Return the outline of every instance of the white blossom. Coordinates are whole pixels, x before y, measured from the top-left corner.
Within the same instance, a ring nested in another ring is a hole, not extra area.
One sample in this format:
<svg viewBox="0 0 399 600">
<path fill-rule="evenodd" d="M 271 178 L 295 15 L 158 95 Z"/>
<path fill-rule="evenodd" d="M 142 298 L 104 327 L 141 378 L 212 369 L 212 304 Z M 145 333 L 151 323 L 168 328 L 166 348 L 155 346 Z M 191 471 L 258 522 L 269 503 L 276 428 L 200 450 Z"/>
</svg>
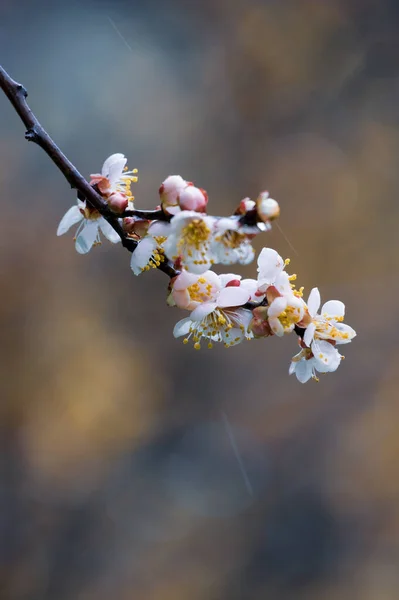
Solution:
<svg viewBox="0 0 399 600">
<path fill-rule="evenodd" d="M 86 205 L 86 203 L 78 200 L 76 205 L 72 206 L 66 213 L 59 224 L 57 231 L 58 236 L 62 235 L 68 231 L 73 225 L 79 223 L 74 239 L 75 241 L 75 247 L 78 253 L 83 254 L 89 252 L 92 247 L 101 243 L 99 233 L 99 229 L 107 239 L 113 243 L 120 242 L 120 237 L 107 221 L 102 217 L 98 211 Z"/>
<path fill-rule="evenodd" d="M 200 274 L 208 270 L 214 261 L 210 251 L 210 247 L 212 236 L 212 230 L 215 218 L 193 211 L 182 211 L 176 215 L 171 219 L 168 237 L 164 245 L 164 250 L 167 257 L 173 261 L 180 260 L 183 268 L 193 273 Z"/>
<path fill-rule="evenodd" d="M 248 331 L 248 326 L 252 316 L 251 312 L 241 307 L 249 300 L 250 294 L 248 289 L 240 284 L 239 276 L 233 275 L 222 279 L 210 270 L 199 276 L 189 273 L 183 273 L 177 277 L 173 284 L 172 291 L 173 300 L 178 306 L 191 310 L 190 316 L 178 322 L 174 329 L 174 337 L 186 336 L 183 342 L 187 343 L 192 337 L 195 349 L 199 349 L 202 338 L 208 339 L 208 347 L 212 347 L 212 342 L 223 342 L 227 348 L 253 336 Z"/>
<path fill-rule="evenodd" d="M 332 300 L 327 302 L 322 306 L 320 315 L 318 312 L 321 302 L 321 298 L 318 288 L 313 288 L 309 296 L 307 304 L 309 314 L 312 322 L 307 326 L 304 336 L 304 343 L 310 347 L 314 339 L 332 340 L 337 344 L 345 344 L 350 342 L 356 335 L 355 330 L 347 324 L 342 323 L 345 313 L 345 306 L 343 302 L 336 300 Z"/>
</svg>

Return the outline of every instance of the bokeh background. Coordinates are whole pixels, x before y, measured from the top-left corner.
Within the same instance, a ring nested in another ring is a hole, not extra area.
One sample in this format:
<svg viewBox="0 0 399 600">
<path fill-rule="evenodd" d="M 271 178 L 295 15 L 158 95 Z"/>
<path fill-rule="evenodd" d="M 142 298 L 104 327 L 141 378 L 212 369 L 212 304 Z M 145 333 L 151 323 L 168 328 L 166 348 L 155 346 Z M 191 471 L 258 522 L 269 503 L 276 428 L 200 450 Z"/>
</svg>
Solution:
<svg viewBox="0 0 399 600">
<path fill-rule="evenodd" d="M 196 351 L 172 337 L 173 325 L 183 315 L 165 305 L 166 276 L 154 271 L 136 279 L 129 269 L 129 255 L 119 246 L 104 244 L 84 257 L 76 254 L 70 234 L 56 239 L 57 223 L 76 197 L 44 152 L 23 139 L 24 128 L 6 99 L 0 95 L 0 284 L 1 502 L 0 508 L 1 598 L 5 600 L 276 600 L 396 600 L 399 596 L 399 353 L 398 349 L 399 187 L 399 3 L 395 0 L 182 0 L 92 1 L 0 0 L 0 56 L 5 68 L 28 88 L 30 105 L 56 142 L 85 175 L 98 171 L 108 154 L 124 152 L 141 177 L 135 189 L 138 208 L 156 205 L 158 184 L 170 173 L 179 173 L 209 191 L 211 211 L 228 215 L 241 199 L 268 188 L 281 205 L 280 227 L 256 241 L 257 249 L 267 245 L 292 258 L 291 267 L 306 292 L 319 285 L 323 299 L 340 298 L 347 304 L 347 322 L 359 332 L 338 372 L 303 386 L 287 374 L 290 358 L 297 350 L 295 338 L 260 340 L 233 348 Z M 255 275 L 254 265 L 240 271 L 247 276 Z"/>
</svg>

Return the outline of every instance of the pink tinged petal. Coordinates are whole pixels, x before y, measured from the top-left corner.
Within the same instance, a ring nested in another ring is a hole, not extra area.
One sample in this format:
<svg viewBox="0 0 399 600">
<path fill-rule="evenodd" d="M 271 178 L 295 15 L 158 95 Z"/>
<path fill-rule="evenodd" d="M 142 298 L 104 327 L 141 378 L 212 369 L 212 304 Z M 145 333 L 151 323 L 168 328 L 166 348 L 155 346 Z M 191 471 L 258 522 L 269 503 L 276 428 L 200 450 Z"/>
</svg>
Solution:
<svg viewBox="0 0 399 600">
<path fill-rule="evenodd" d="M 103 217 L 98 220 L 98 224 L 101 230 L 104 235 L 109 241 L 113 243 L 117 243 L 121 241 L 120 237 L 117 233 L 111 226 Z"/>
<path fill-rule="evenodd" d="M 217 308 L 217 306 L 216 302 L 206 302 L 202 304 L 201 304 L 194 309 L 190 315 L 190 319 L 193 321 L 198 322 L 196 321 L 201 321 L 211 313 Z"/>
<path fill-rule="evenodd" d="M 271 318 L 278 317 L 287 307 L 287 299 L 284 297 L 277 297 L 271 304 L 269 308 L 268 309 L 268 317 Z"/>
<path fill-rule="evenodd" d="M 75 242 L 75 247 L 78 253 L 83 254 L 89 252 L 92 247 L 98 236 L 98 222 L 87 222 L 82 229 Z"/>
<path fill-rule="evenodd" d="M 306 346 L 310 347 L 311 344 L 313 340 L 315 331 L 316 330 L 316 326 L 314 323 L 310 323 L 310 324 L 306 329 L 304 336 L 303 335 L 303 340 L 306 345 Z"/>
<path fill-rule="evenodd" d="M 318 288 L 313 288 L 310 293 L 307 304 L 308 306 L 308 310 L 311 317 L 314 317 L 317 313 L 318 310 L 320 306 L 321 300 L 320 294 Z"/>
<path fill-rule="evenodd" d="M 57 232 L 57 236 L 65 234 L 70 228 L 72 226 L 77 223 L 83 219 L 83 215 L 80 211 L 78 206 L 74 205 L 67 211 L 61 220 L 58 227 Z"/>
<path fill-rule="evenodd" d="M 188 335 L 191 327 L 192 325 L 192 321 L 189 317 L 181 320 L 175 325 L 173 332 L 174 337 L 177 338 L 179 337 Z"/>
<path fill-rule="evenodd" d="M 177 307 L 183 309 L 190 309 L 190 295 L 186 288 L 185 290 L 179 291 L 172 290 L 172 297 Z"/>
<path fill-rule="evenodd" d="M 343 302 L 336 300 L 327 301 L 323 306 L 321 310 L 322 315 L 326 314 L 330 317 L 344 317 L 345 313 L 345 306 Z"/>
<path fill-rule="evenodd" d="M 157 246 L 156 242 L 153 238 L 149 237 L 139 242 L 136 248 L 132 254 L 130 266 L 133 271 L 135 275 L 141 274 L 144 268 L 149 262 L 153 252 Z"/>
<path fill-rule="evenodd" d="M 300 383 L 305 383 L 311 379 L 313 374 L 313 368 L 311 360 L 302 360 L 296 363 L 295 362 L 295 367 L 294 371 L 297 378 Z"/>
<path fill-rule="evenodd" d="M 198 281 L 198 276 L 195 275 L 186 271 L 184 271 L 179 275 L 178 275 L 173 284 L 173 289 L 177 291 L 185 290 L 186 288 L 195 283 Z"/>
<path fill-rule="evenodd" d="M 347 324 L 339 323 L 335 323 L 334 327 L 339 331 L 340 337 L 334 337 L 335 342 L 340 345 L 348 343 L 357 335 L 355 330 Z"/>
<path fill-rule="evenodd" d="M 230 307 L 241 306 L 247 302 L 250 298 L 250 294 L 248 290 L 240 286 L 241 287 L 226 287 L 221 290 L 218 297 L 217 303 L 219 307 Z"/>
<path fill-rule="evenodd" d="M 285 265 L 283 260 L 281 256 L 274 250 L 270 248 L 263 248 L 258 258 L 258 265 L 259 279 L 264 280 L 269 282 L 269 285 L 274 283 L 277 277 L 283 270 Z"/>
</svg>

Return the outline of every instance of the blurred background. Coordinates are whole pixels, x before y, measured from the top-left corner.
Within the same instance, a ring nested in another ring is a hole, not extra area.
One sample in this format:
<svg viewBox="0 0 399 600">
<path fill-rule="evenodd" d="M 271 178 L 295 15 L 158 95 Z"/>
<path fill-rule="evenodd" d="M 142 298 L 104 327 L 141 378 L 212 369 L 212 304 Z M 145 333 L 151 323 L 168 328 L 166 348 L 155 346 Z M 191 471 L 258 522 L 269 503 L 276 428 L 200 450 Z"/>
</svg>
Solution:
<svg viewBox="0 0 399 600">
<path fill-rule="evenodd" d="M 394 0 L 91 0 L 0 0 L 0 56 L 4 67 L 28 89 L 31 108 L 70 159 L 86 175 L 98 171 L 108 154 L 124 152 L 141 177 L 135 188 L 137 208 L 155 207 L 159 184 L 167 175 L 178 173 L 208 190 L 213 214 L 229 214 L 242 198 L 267 188 L 281 205 L 280 227 L 255 241 L 257 249 L 269 245 L 291 259 L 290 269 L 307 292 L 318 285 L 323 299 L 340 298 L 347 304 L 347 322 L 359 332 L 338 372 L 303 386 L 288 374 L 289 361 L 297 349 L 295 336 L 197 352 L 172 337 L 173 324 L 185 315 L 165 305 L 167 278 L 156 270 L 137 278 L 129 270 L 129 255 L 120 247 L 105 243 L 85 257 L 75 253 L 71 234 L 56 238 L 57 223 L 77 197 L 41 149 L 24 141 L 24 128 L 6 98 L 0 94 L 0 288 L 0 390 L 1 396 L 0 597 L 5 600 L 276 600 L 396 600 L 399 596 L 399 402 L 398 297 L 399 227 L 399 4 Z M 240 270 L 246 276 L 255 276 L 255 264 Z"/>
</svg>

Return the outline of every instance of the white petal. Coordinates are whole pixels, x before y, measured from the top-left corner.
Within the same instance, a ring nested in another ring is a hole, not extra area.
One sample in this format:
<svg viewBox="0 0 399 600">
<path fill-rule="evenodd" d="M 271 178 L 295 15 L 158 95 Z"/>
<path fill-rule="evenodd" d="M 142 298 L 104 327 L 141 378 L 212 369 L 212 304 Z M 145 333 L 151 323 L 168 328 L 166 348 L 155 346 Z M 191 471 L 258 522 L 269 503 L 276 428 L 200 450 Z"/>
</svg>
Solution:
<svg viewBox="0 0 399 600">
<path fill-rule="evenodd" d="M 308 306 L 308 310 L 311 317 L 314 317 L 317 313 L 318 310 L 320 306 L 321 300 L 320 294 L 318 288 L 313 288 L 310 293 L 307 304 Z"/>
<path fill-rule="evenodd" d="M 275 317 L 272 317 L 268 319 L 270 327 L 273 333 L 279 337 L 285 336 L 284 335 L 284 328 L 279 319 Z"/>
<path fill-rule="evenodd" d="M 156 241 L 151 237 L 147 237 L 138 243 L 136 248 L 132 254 L 130 265 L 135 275 L 141 274 L 143 269 L 149 262 L 153 252 L 157 245 Z"/>
<path fill-rule="evenodd" d="M 153 236 L 161 236 L 168 237 L 169 234 L 171 229 L 170 223 L 159 221 L 153 221 L 149 227 L 148 232 L 150 234 Z"/>
<path fill-rule="evenodd" d="M 250 295 L 249 291 L 245 288 L 241 288 L 241 286 L 230 286 L 222 289 L 219 294 L 217 302 L 218 306 L 222 308 L 225 307 L 230 307 L 241 306 L 246 303 L 249 299 Z"/>
<path fill-rule="evenodd" d="M 225 217 L 217 219 L 217 220 L 214 225 L 215 231 L 219 232 L 220 233 L 224 232 L 228 230 L 232 230 L 234 231 L 238 229 L 239 227 L 239 222 L 238 217 Z"/>
<path fill-rule="evenodd" d="M 296 363 L 295 374 L 299 382 L 305 383 L 312 377 L 313 371 L 312 360 L 304 360 L 304 359 Z"/>
<path fill-rule="evenodd" d="M 258 265 L 259 279 L 263 279 L 264 284 L 266 280 L 269 284 L 269 285 L 274 284 L 275 281 L 280 272 L 284 270 L 284 262 L 281 256 L 274 250 L 270 248 L 263 248 L 258 258 Z"/>
<path fill-rule="evenodd" d="M 201 321 L 216 309 L 217 305 L 216 302 L 206 302 L 202 304 L 201 304 L 194 309 L 190 315 L 191 320 L 196 322 Z"/>
<path fill-rule="evenodd" d="M 326 314 L 331 317 L 343 317 L 345 314 L 345 306 L 343 302 L 336 300 L 330 300 L 324 304 L 321 310 L 321 315 Z"/>
<path fill-rule="evenodd" d="M 94 221 L 89 221 L 91 222 L 86 222 L 77 238 L 75 243 L 75 247 L 78 253 L 83 254 L 89 252 L 93 245 L 98 235 L 98 223 Z"/>
<path fill-rule="evenodd" d="M 345 344 L 351 342 L 352 339 L 357 335 L 355 330 L 353 328 L 346 324 L 340 323 L 335 323 L 334 327 L 340 332 L 340 337 L 336 337 L 332 338 L 336 341 L 336 344 Z"/>
<path fill-rule="evenodd" d="M 188 334 L 191 326 L 192 326 L 192 322 L 190 318 L 188 317 L 179 321 L 175 326 L 173 332 L 174 337 L 177 338 Z"/>
<path fill-rule="evenodd" d="M 104 235 L 109 241 L 113 243 L 117 243 L 121 241 L 120 237 L 117 233 L 111 226 L 103 217 L 98 220 L 98 224 L 101 230 Z"/>
<path fill-rule="evenodd" d="M 268 317 L 271 318 L 277 317 L 286 309 L 287 305 L 287 299 L 284 297 L 276 297 L 272 302 L 269 308 L 268 309 Z"/>
<path fill-rule="evenodd" d="M 306 329 L 305 333 L 303 337 L 303 340 L 306 345 L 306 346 L 310 347 L 311 344 L 313 340 L 315 331 L 316 329 L 316 325 L 312 322 Z"/>
<path fill-rule="evenodd" d="M 127 162 L 127 160 L 123 154 L 119 153 L 115 153 L 106 159 L 103 165 L 102 170 L 102 175 L 110 180 L 112 184 L 111 178 L 117 174 L 119 174 L 118 179 L 119 179 Z"/>
<path fill-rule="evenodd" d="M 327 372 L 331 371 L 336 370 L 339 365 L 340 361 L 340 356 L 338 352 L 334 346 L 327 341 L 319 340 L 314 340 L 311 347 L 314 356 L 315 366 L 318 371 L 323 372 Z"/>
<path fill-rule="evenodd" d="M 57 236 L 62 235 L 68 231 L 71 226 L 77 223 L 83 219 L 83 216 L 79 209 L 77 205 L 74 205 L 67 211 L 61 220 L 58 227 L 57 232 Z"/>
<path fill-rule="evenodd" d="M 224 343 L 229 345 L 230 346 L 236 345 L 237 344 L 241 342 L 245 339 L 245 335 L 243 331 L 241 329 L 237 328 L 233 328 L 228 331 L 221 330 L 221 336 Z"/>
</svg>

